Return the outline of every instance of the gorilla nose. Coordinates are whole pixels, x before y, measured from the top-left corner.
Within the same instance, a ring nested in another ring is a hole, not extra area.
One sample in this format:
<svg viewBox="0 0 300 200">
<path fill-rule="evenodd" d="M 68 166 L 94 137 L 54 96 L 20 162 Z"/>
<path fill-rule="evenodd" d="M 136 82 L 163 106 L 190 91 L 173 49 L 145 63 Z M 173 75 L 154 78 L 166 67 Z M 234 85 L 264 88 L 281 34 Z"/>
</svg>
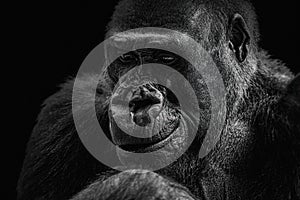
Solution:
<svg viewBox="0 0 300 200">
<path fill-rule="evenodd" d="M 149 115 L 149 110 L 152 106 L 156 104 L 161 104 L 162 100 L 157 93 L 158 91 L 149 89 L 149 87 L 140 87 L 134 94 L 132 99 L 129 103 L 129 111 L 130 111 L 133 122 L 138 125 L 144 127 L 151 123 L 151 119 Z M 151 116 L 155 118 L 157 116 L 153 116 L 153 112 Z"/>
<path fill-rule="evenodd" d="M 178 108 L 169 102 L 167 97 L 169 96 L 166 88 L 161 86 L 148 83 L 150 84 L 144 84 L 136 88 L 126 95 L 129 101 L 126 106 L 123 101 L 119 106 L 117 99 L 113 104 L 111 114 L 109 115 L 110 119 L 110 130 L 113 142 L 125 151 L 139 152 L 148 151 L 153 148 L 160 148 L 160 145 L 165 145 L 168 138 L 178 127 L 180 118 Z M 122 97 L 118 92 L 115 98 Z"/>
</svg>

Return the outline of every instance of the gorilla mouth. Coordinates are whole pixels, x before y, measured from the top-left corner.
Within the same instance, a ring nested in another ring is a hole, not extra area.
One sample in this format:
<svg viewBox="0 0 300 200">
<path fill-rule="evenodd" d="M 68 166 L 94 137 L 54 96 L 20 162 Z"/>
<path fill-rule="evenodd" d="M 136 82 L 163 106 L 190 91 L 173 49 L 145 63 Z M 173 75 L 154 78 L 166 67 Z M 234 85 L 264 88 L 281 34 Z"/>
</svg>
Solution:
<svg viewBox="0 0 300 200">
<path fill-rule="evenodd" d="M 170 141 L 172 137 L 171 136 L 177 129 L 179 125 L 179 122 L 177 122 L 171 127 L 166 125 L 163 129 L 159 134 L 153 136 L 147 140 L 145 138 L 145 141 L 134 144 L 135 143 L 119 145 L 120 148 L 126 151 L 138 153 L 142 153 L 154 151 L 158 149 L 159 149 L 165 145 Z"/>
<path fill-rule="evenodd" d="M 126 114 L 124 114 L 127 106 L 120 106 L 119 109 L 115 109 L 110 120 L 110 129 L 113 141 L 117 146 L 126 151 L 142 153 L 145 152 L 153 151 L 162 147 L 168 143 L 171 139 L 172 134 L 176 131 L 180 124 L 181 112 L 180 114 L 179 105 L 176 101 L 176 97 L 171 95 L 168 89 L 161 86 L 146 84 L 147 85 L 140 86 L 133 94 L 128 106 L 129 108 L 130 117 Z"/>
</svg>

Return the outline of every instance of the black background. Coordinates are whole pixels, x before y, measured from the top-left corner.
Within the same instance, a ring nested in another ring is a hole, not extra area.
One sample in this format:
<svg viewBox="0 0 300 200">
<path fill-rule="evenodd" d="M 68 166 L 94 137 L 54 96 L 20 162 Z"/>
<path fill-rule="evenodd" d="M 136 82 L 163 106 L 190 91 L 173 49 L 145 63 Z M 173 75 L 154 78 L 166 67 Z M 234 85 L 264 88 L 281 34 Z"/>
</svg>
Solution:
<svg viewBox="0 0 300 200">
<path fill-rule="evenodd" d="M 13 184 L 12 190 L 14 191 L 24 157 L 26 143 L 33 127 L 37 116 L 40 110 L 40 106 L 45 98 L 57 91 L 59 84 L 63 83 L 66 78 L 70 76 L 75 76 L 80 65 L 89 52 L 104 39 L 105 27 L 113 12 L 117 0 L 110 0 L 93 3 L 82 1 L 67 3 L 32 3 L 29 5 L 15 5 L 13 13 L 17 19 L 13 25 L 13 30 L 17 44 L 11 45 L 14 51 L 13 70 L 16 70 L 16 77 L 10 79 L 17 83 L 12 90 L 16 95 L 13 107 L 17 107 L 13 113 L 12 122 L 9 132 L 13 138 L 12 149 L 9 155 L 14 171 L 10 176 L 10 180 Z M 299 14 L 297 1 L 289 1 L 287 5 L 281 1 L 269 3 L 257 0 L 254 4 L 256 8 L 260 25 L 261 39 L 261 45 L 264 49 L 268 50 L 272 57 L 280 59 L 289 66 L 293 72 L 298 73 L 300 70 L 297 64 L 298 58 L 299 33 L 298 24 Z"/>
</svg>

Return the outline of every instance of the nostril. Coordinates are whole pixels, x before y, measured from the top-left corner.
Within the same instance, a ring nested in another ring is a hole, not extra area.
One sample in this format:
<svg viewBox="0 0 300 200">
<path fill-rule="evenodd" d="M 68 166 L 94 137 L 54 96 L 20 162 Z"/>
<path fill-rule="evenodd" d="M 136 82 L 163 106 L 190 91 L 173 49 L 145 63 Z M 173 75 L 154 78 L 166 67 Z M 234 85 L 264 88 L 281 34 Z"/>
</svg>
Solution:
<svg viewBox="0 0 300 200">
<path fill-rule="evenodd" d="M 130 101 L 129 104 L 129 108 L 130 112 L 135 113 L 141 110 L 145 110 L 149 109 L 152 105 L 160 103 L 160 100 L 158 98 L 151 96 L 149 96 L 145 98 L 136 98 Z"/>
<path fill-rule="evenodd" d="M 144 127 L 151 123 L 151 119 L 148 112 L 151 107 L 151 106 L 161 103 L 161 100 L 155 96 L 149 93 L 147 93 L 134 98 L 129 102 L 129 111 L 130 111 L 133 122 L 139 126 Z"/>
<path fill-rule="evenodd" d="M 158 98 L 154 97 L 149 97 L 145 99 L 141 98 L 136 98 L 129 102 L 129 110 L 131 114 L 133 122 L 140 126 L 144 127 L 151 123 L 151 119 L 149 115 L 148 111 L 151 107 L 153 105 L 160 103 L 160 101 Z"/>
<path fill-rule="evenodd" d="M 148 113 L 144 112 L 141 112 L 134 114 L 133 119 L 134 123 L 135 123 L 140 126 L 143 127 L 144 127 L 151 123 L 151 119 Z"/>
</svg>

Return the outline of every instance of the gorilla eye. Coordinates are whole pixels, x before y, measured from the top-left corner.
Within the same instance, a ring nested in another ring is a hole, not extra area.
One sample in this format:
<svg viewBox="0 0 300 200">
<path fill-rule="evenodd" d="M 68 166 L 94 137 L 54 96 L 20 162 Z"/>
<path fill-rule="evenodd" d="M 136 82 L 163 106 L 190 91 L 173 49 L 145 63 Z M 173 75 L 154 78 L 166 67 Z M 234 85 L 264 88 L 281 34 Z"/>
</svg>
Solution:
<svg viewBox="0 0 300 200">
<path fill-rule="evenodd" d="M 169 65 L 174 64 L 177 60 L 178 59 L 174 56 L 165 54 L 166 55 L 162 55 L 159 57 L 159 61 L 163 64 Z"/>
<path fill-rule="evenodd" d="M 136 57 L 133 53 L 129 52 L 130 53 L 123 54 L 123 55 L 119 57 L 121 62 L 125 64 L 127 64 L 132 63 L 136 61 Z"/>
</svg>

